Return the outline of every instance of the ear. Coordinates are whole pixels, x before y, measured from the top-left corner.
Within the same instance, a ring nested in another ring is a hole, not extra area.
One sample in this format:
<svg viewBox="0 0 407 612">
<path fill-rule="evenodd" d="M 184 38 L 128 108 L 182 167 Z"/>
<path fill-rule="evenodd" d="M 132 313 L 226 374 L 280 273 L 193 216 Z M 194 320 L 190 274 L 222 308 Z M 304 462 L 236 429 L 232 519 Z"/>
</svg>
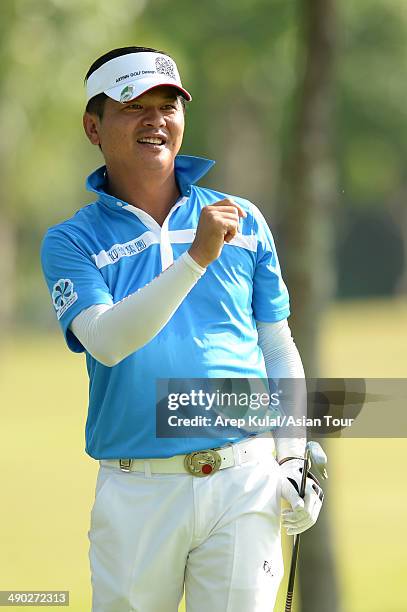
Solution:
<svg viewBox="0 0 407 612">
<path fill-rule="evenodd" d="M 101 143 L 99 134 L 100 126 L 100 120 L 98 116 L 94 114 L 91 114 L 85 111 L 83 118 L 83 126 L 86 134 L 88 138 L 93 145 L 100 145 Z"/>
</svg>

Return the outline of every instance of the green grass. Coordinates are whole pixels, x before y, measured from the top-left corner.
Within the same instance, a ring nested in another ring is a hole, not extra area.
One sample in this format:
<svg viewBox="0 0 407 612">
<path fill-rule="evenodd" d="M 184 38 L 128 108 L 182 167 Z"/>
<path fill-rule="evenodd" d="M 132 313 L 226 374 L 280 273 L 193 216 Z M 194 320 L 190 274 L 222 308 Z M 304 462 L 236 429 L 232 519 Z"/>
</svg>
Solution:
<svg viewBox="0 0 407 612">
<path fill-rule="evenodd" d="M 71 611 L 82 612 L 90 609 L 90 596 L 87 531 L 93 498 L 97 464 L 84 454 L 84 428 L 86 416 L 87 381 L 83 356 L 73 355 L 65 348 L 61 337 L 40 337 L 35 335 L 15 338 L 5 343 L 0 350 L 1 449 L 0 560 L 0 589 L 70 589 Z M 346 612 L 401 612 L 407 609 L 407 598 L 404 581 L 407 574 L 405 510 L 407 503 L 404 468 L 407 446 L 406 440 L 367 440 L 331 440 L 328 446 L 330 463 L 331 507 L 340 582 Z M 400 301 L 382 301 L 336 305 L 324 320 L 321 350 L 325 376 L 407 377 L 406 343 L 407 337 L 407 305 Z M 280 598 L 277 610 L 284 609 Z"/>
</svg>

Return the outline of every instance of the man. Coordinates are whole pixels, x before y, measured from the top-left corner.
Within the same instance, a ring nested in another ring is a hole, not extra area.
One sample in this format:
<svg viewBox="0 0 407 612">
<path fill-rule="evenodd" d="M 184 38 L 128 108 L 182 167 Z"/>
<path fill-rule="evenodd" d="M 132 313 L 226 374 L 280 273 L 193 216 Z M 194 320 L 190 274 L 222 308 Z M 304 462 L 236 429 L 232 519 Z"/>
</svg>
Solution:
<svg viewBox="0 0 407 612">
<path fill-rule="evenodd" d="M 246 435 L 244 431 L 205 437 L 160 438 L 156 436 L 156 379 L 303 377 L 303 369 L 287 323 L 289 304 L 271 233 L 258 209 L 251 202 L 194 185 L 215 162 L 178 155 L 184 133 L 185 103 L 192 98 L 182 86 L 175 62 L 166 54 L 150 48 L 128 47 L 106 53 L 91 66 L 86 77 L 88 100 L 83 123 L 89 141 L 100 148 L 106 164 L 89 177 L 87 187 L 96 194 L 96 201 L 78 211 L 72 218 L 48 230 L 42 246 L 42 265 L 58 318 L 70 350 L 86 353 L 90 385 L 89 411 L 86 426 L 86 452 L 100 463 L 89 536 L 94 612 L 176 612 L 185 585 L 187 612 L 258 612 L 272 609 L 282 574 L 280 534 L 280 497 L 286 498 L 293 508 L 283 516 L 289 533 L 300 533 L 316 522 L 323 496 L 308 478 L 304 501 L 298 496 L 305 442 L 303 438 L 276 439 L 278 464 L 273 456 L 273 439 Z"/>
</svg>

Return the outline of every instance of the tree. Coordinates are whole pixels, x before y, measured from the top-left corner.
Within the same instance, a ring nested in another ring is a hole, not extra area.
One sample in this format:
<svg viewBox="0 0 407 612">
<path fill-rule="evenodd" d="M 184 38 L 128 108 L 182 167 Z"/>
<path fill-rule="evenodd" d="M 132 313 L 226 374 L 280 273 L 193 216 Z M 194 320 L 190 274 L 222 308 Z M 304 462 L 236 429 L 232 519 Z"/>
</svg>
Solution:
<svg viewBox="0 0 407 612">
<path fill-rule="evenodd" d="M 300 64 L 300 72 L 293 116 L 292 133 L 282 171 L 284 201 L 282 226 L 285 248 L 285 262 L 288 285 L 293 288 L 291 327 L 304 362 L 306 375 L 316 377 L 319 369 L 318 356 L 318 338 L 320 318 L 333 295 L 335 273 L 333 263 L 333 213 L 336 197 L 335 164 L 332 151 L 334 61 L 336 41 L 335 0 L 301 0 L 299 4 L 301 29 L 300 56 L 303 60 Z M 337 612 L 339 606 L 329 525 L 329 515 L 326 510 L 321 513 L 315 532 L 303 538 L 300 559 L 301 612 Z"/>
<path fill-rule="evenodd" d="M 349 0 L 338 4 L 338 19 L 341 27 L 337 76 L 335 144 L 338 162 L 339 186 L 338 193 L 341 212 L 337 218 L 339 278 L 338 290 L 342 296 L 382 295 L 406 289 L 407 259 L 406 203 L 405 199 L 407 142 L 405 136 L 407 125 L 407 109 L 404 102 L 407 95 L 407 83 L 403 73 L 407 20 L 406 4 L 399 0 L 354 3 Z"/>
<path fill-rule="evenodd" d="M 0 224 L 0 280 L 2 288 L 2 298 L 0 308 L 0 332 L 9 331 L 11 321 L 26 319 L 35 324 L 48 316 L 54 322 L 51 310 L 46 311 L 43 305 L 49 302 L 44 289 L 39 263 L 39 244 L 47 227 L 73 214 L 83 203 L 86 196 L 83 185 L 87 167 L 91 168 L 96 162 L 91 160 L 95 154 L 87 144 L 81 128 L 81 113 L 85 103 L 83 77 L 92 61 L 113 45 L 131 44 L 135 21 L 144 6 L 144 0 L 122 0 L 119 5 L 107 0 L 100 0 L 96 6 L 94 0 L 73 0 L 68 3 L 55 0 L 39 3 L 32 0 L 11 0 L 2 4 L 0 51 L 0 116 L 2 127 L 2 145 L 0 149 L 0 171 L 2 191 Z"/>
</svg>

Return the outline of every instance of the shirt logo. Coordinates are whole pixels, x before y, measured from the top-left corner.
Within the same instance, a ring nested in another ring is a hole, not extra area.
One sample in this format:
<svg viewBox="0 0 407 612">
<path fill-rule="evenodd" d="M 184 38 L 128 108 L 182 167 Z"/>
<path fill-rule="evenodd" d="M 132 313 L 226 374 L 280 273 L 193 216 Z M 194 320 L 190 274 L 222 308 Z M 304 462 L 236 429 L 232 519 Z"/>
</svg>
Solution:
<svg viewBox="0 0 407 612">
<path fill-rule="evenodd" d="M 107 250 L 103 250 L 96 254 L 92 254 L 92 258 L 99 269 L 103 268 L 104 266 L 114 264 L 124 258 L 140 254 L 153 244 L 159 243 L 159 240 L 153 232 L 148 231 L 134 239 L 122 244 L 119 243 L 112 246 Z"/>
<path fill-rule="evenodd" d="M 122 245 L 120 244 L 113 247 L 106 253 L 111 262 L 113 263 L 122 257 L 134 255 L 142 251 L 147 248 L 147 243 L 142 239 L 141 239 Z"/>
<path fill-rule="evenodd" d="M 68 309 L 75 303 L 78 298 L 77 292 L 74 292 L 74 287 L 73 282 L 69 279 L 60 279 L 53 285 L 52 295 L 52 299 L 56 312 L 58 321 Z"/>
</svg>

